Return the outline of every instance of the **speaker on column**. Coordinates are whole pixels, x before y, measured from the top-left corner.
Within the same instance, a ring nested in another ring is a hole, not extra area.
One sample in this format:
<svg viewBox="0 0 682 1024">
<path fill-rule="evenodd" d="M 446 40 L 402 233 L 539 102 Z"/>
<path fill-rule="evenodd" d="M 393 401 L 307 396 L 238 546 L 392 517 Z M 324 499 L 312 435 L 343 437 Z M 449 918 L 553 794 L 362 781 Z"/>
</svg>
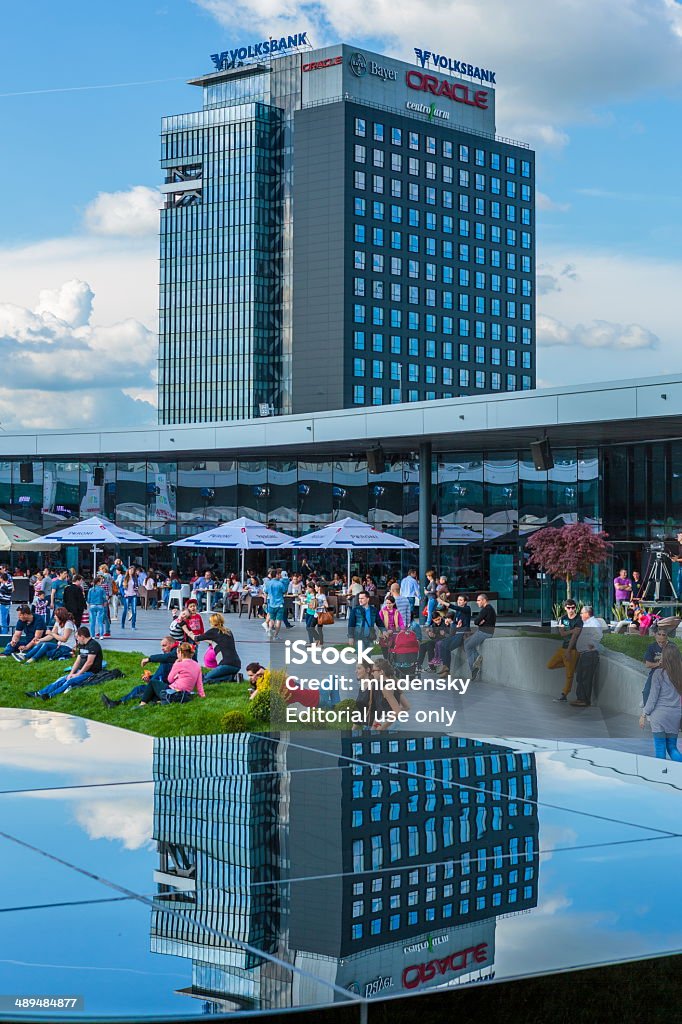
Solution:
<svg viewBox="0 0 682 1024">
<path fill-rule="evenodd" d="M 547 471 L 554 468 L 554 462 L 549 439 L 545 438 L 543 440 L 530 443 L 531 454 L 535 469 L 539 471 Z"/>
<path fill-rule="evenodd" d="M 94 486 L 103 486 L 104 482 L 104 468 L 99 466 L 94 468 Z"/>
<path fill-rule="evenodd" d="M 23 484 L 33 484 L 33 464 L 30 462 L 22 462 L 20 465 L 20 482 Z"/>
<path fill-rule="evenodd" d="M 386 466 L 385 454 L 381 446 L 377 446 L 367 450 L 366 455 L 368 471 L 371 474 L 380 474 L 385 472 Z"/>
</svg>

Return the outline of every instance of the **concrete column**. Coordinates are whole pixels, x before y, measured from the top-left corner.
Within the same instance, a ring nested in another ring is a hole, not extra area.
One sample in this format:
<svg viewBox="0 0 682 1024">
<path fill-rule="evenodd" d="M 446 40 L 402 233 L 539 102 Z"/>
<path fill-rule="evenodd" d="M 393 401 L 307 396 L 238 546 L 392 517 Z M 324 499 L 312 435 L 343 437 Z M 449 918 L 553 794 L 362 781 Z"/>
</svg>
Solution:
<svg viewBox="0 0 682 1024">
<path fill-rule="evenodd" d="M 430 442 L 420 443 L 419 452 L 419 533 L 418 539 L 419 545 L 419 570 L 420 584 L 424 586 L 425 572 L 432 567 L 432 527 L 431 504 L 432 480 L 432 446 Z"/>
</svg>

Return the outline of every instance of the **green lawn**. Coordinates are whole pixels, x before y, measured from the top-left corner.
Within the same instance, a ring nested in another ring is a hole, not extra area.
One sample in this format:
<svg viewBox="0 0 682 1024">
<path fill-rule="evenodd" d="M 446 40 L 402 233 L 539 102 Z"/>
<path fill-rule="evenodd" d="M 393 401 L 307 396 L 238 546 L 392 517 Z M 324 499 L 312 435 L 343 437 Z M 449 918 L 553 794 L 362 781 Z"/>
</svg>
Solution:
<svg viewBox="0 0 682 1024">
<path fill-rule="evenodd" d="M 635 634 L 605 634 L 603 638 L 603 646 L 608 649 L 624 654 L 640 662 L 643 660 L 645 649 L 656 639 L 652 636 L 642 636 Z M 682 641 L 678 636 L 673 641 L 682 651 Z"/>
<path fill-rule="evenodd" d="M 163 706 L 157 705 L 135 710 L 135 701 L 113 709 L 106 709 L 99 698 L 103 691 L 111 698 L 120 697 L 141 681 L 141 653 L 104 651 L 108 669 L 119 668 L 126 677 L 100 686 L 78 688 L 48 701 L 28 698 L 24 692 L 42 688 L 70 669 L 71 661 L 53 662 L 42 660 L 35 664 L 22 665 L 9 658 L 0 658 L 0 706 L 45 709 L 72 714 L 154 736 L 194 735 L 222 732 L 221 717 L 228 711 L 239 711 L 245 714 L 249 730 L 262 731 L 268 725 L 254 719 L 250 714 L 247 684 L 225 682 L 206 687 L 206 699 L 195 698 L 187 704 Z"/>
</svg>

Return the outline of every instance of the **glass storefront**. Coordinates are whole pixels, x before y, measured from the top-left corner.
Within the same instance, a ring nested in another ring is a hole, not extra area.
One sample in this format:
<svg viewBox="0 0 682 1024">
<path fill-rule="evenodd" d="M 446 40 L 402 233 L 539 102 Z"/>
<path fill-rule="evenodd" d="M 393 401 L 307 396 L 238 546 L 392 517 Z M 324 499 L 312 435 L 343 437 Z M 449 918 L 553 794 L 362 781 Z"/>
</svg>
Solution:
<svg viewBox="0 0 682 1024">
<path fill-rule="evenodd" d="M 577 596 L 607 606 L 614 568 L 646 569 L 648 540 L 674 536 L 682 522 L 682 440 L 657 443 L 554 449 L 554 470 L 537 472 L 525 452 L 445 452 L 434 455 L 432 506 L 434 562 L 449 578 L 453 589 L 469 591 L 482 587 L 497 591 L 502 612 L 532 614 L 540 612 L 540 581 L 528 562 L 525 542 L 534 529 L 583 521 L 608 532 L 614 557 L 589 580 L 577 583 Z M 22 483 L 21 459 L 0 462 L 0 516 L 41 534 L 89 515 L 102 514 L 124 526 L 155 536 L 162 546 L 138 555 L 160 567 L 170 566 L 177 555 L 166 543 L 244 514 L 291 534 L 304 534 L 346 515 L 417 540 L 419 496 L 418 465 L 407 456 L 389 458 L 382 474 L 369 474 L 365 459 L 356 456 L 324 461 L 282 459 L 203 459 L 201 454 L 189 461 L 33 461 Z M 387 551 L 379 561 L 386 571 L 403 572 L 417 560 L 415 551 L 399 555 Z M 220 570 L 237 567 L 234 554 L 204 553 L 202 558 Z M 280 551 L 278 558 L 291 565 L 295 555 Z M 182 552 L 183 561 L 197 556 Z M 553 596 L 562 597 L 560 584 Z"/>
</svg>

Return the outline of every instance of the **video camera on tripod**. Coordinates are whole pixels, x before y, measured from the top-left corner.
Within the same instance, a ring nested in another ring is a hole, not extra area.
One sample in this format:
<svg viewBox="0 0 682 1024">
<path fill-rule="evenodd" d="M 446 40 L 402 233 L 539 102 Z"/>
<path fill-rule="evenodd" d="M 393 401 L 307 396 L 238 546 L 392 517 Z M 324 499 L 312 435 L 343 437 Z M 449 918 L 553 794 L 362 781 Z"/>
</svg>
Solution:
<svg viewBox="0 0 682 1024">
<path fill-rule="evenodd" d="M 640 595 L 640 600 L 651 600 L 653 590 L 653 600 L 657 602 L 661 601 L 661 587 L 666 584 L 674 600 L 678 601 L 678 595 L 672 580 L 670 569 L 670 557 L 664 540 L 657 539 L 651 541 L 648 546 L 649 557 Z"/>
</svg>

